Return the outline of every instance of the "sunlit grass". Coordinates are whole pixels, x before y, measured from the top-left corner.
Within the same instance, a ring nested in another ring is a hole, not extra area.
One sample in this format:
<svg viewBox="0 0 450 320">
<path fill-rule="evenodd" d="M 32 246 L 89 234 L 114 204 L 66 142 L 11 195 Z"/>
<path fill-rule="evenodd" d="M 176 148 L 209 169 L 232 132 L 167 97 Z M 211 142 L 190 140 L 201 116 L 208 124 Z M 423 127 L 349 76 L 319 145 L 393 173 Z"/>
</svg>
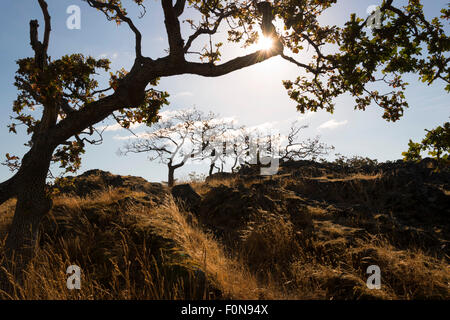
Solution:
<svg viewBox="0 0 450 320">
<path fill-rule="evenodd" d="M 423 249 L 418 241 L 402 248 L 397 238 L 381 234 L 357 236 L 363 226 L 369 226 L 372 220 L 370 209 L 376 203 L 370 199 L 382 174 L 327 175 L 319 178 L 279 176 L 279 183 L 273 180 L 269 198 L 264 200 L 292 205 L 283 212 L 258 210 L 251 220 L 239 226 L 239 241 L 235 243 L 219 238 L 203 226 L 200 217 L 180 209 L 169 194 L 161 205 L 150 205 L 145 193 L 118 188 L 109 188 L 84 197 L 57 195 L 39 247 L 23 281 L 17 281 L 10 273 L 8 277 L 15 292 L 0 292 L 0 299 L 260 299 L 448 299 L 448 264 L 446 258 L 439 258 Z M 327 198 L 337 199 L 346 185 L 352 200 L 365 204 L 366 210 L 360 215 L 344 216 L 345 212 L 330 205 L 325 206 L 315 201 L 307 201 L 306 195 L 327 191 Z M 228 178 L 190 183 L 202 197 L 223 185 L 235 193 L 237 189 L 251 190 L 268 181 L 246 180 L 233 176 Z M 0 267 L 2 263 L 2 252 L 7 230 L 14 212 L 15 199 L 0 205 Z M 66 267 L 73 263 L 82 267 L 82 291 L 71 291 L 66 288 Z M 377 292 L 366 288 L 366 267 L 378 264 L 383 271 L 382 289 Z M 226 213 L 241 212 L 242 205 L 229 205 Z M 290 215 L 288 210 L 296 210 L 296 215 Z M 284 198 L 278 199 L 277 192 L 281 192 Z M 295 189 L 301 196 L 289 191 Z M 131 198 L 135 203 L 123 201 Z M 251 202 L 253 197 L 245 197 Z"/>
</svg>

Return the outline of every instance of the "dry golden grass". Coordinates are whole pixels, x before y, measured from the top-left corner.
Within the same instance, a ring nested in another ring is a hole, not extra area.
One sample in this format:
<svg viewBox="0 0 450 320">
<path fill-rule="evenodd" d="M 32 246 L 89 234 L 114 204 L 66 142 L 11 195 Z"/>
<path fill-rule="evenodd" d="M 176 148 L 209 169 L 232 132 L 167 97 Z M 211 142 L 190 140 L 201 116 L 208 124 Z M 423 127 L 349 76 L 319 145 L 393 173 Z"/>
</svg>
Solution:
<svg viewBox="0 0 450 320">
<path fill-rule="evenodd" d="M 255 277 L 240 263 L 226 255 L 222 247 L 209 235 L 205 233 L 197 226 L 187 223 L 184 214 L 179 211 L 173 200 L 169 199 L 165 205 L 155 208 L 149 208 L 139 205 L 128 206 L 126 212 L 120 212 L 125 217 L 132 217 L 134 222 L 132 230 L 120 225 L 115 221 L 110 221 L 120 233 L 120 239 L 109 233 L 111 244 L 107 244 L 111 247 L 110 260 L 103 263 L 109 264 L 109 281 L 105 282 L 101 273 L 105 271 L 101 266 L 83 269 L 82 290 L 68 290 L 66 286 L 66 268 L 70 265 L 82 262 L 99 261 L 88 255 L 94 251 L 87 249 L 86 239 L 94 236 L 90 233 L 97 232 L 82 214 L 86 208 L 94 208 L 100 211 L 125 196 L 138 198 L 144 194 L 130 192 L 126 194 L 119 190 L 110 189 L 84 198 L 68 196 L 59 196 L 54 201 L 54 211 L 51 215 L 51 220 L 56 221 L 60 224 L 70 224 L 76 215 L 81 220 L 81 225 L 73 226 L 73 231 L 81 237 L 58 238 L 56 243 L 50 244 L 46 243 L 37 249 L 36 255 L 25 274 L 25 279 L 21 282 L 11 278 L 11 282 L 14 287 L 14 293 L 10 295 L 0 291 L 0 297 L 9 299 L 174 299 L 211 298 L 208 287 L 204 288 L 200 285 L 205 279 L 196 275 L 195 270 L 203 270 L 211 289 L 219 290 L 223 298 L 239 299 L 276 298 L 272 293 L 258 287 Z M 193 270 L 189 275 L 190 283 L 184 283 L 187 277 L 176 277 L 170 269 L 165 268 L 165 264 L 172 265 L 174 257 L 164 252 L 157 262 L 150 245 L 145 243 L 139 245 L 135 243 L 133 231 L 151 230 L 163 239 L 172 239 L 176 246 L 170 250 L 182 252 L 190 258 L 185 262 L 176 262 Z M 0 228 L 6 230 L 13 212 L 14 200 L 0 206 L 2 221 Z M 3 240 L 7 233 L 1 232 Z M 102 246 L 100 242 L 93 246 Z M 78 257 L 78 261 L 73 261 L 74 257 Z M 137 282 L 137 278 L 144 281 Z M 138 272 L 139 276 L 132 274 Z M 132 270 L 133 265 L 137 267 Z"/>
<path fill-rule="evenodd" d="M 15 199 L 11 199 L 0 205 L 0 236 L 5 235 L 7 231 L 7 228 L 12 221 L 13 214 L 15 209 L 16 201 Z"/>
<path fill-rule="evenodd" d="M 213 179 L 207 182 L 198 182 L 200 181 L 191 182 L 187 181 L 183 183 L 189 183 L 198 194 L 203 195 L 209 191 L 212 188 L 216 187 L 220 185 L 224 185 L 228 187 L 233 187 L 237 185 L 237 184 L 241 182 L 237 177 L 231 177 L 233 178 L 221 179 Z"/>
<path fill-rule="evenodd" d="M 180 212 L 173 201 L 169 201 L 168 205 L 155 209 L 150 216 L 145 212 L 135 212 L 136 215 L 141 215 L 140 221 L 143 227 L 150 226 L 157 229 L 159 234 L 165 238 L 174 239 L 187 254 L 202 267 L 220 289 L 225 297 L 236 299 L 257 299 L 260 293 L 258 286 L 254 277 L 248 272 L 244 266 L 237 261 L 227 256 L 222 246 L 209 234 L 202 231 L 198 225 L 188 224 L 184 214 Z"/>
<path fill-rule="evenodd" d="M 450 299 L 448 257 L 438 259 L 418 247 L 399 249 L 394 242 L 380 235 L 357 238 L 353 236 L 365 218 L 361 217 L 344 226 L 339 219 L 332 220 L 333 207 L 310 202 L 296 213 L 312 223 L 301 230 L 288 215 L 261 210 L 240 231 L 239 245 L 228 245 L 203 229 L 196 219 L 179 209 L 170 196 L 159 206 L 151 206 L 143 200 L 146 194 L 118 188 L 96 193 L 88 197 L 58 196 L 54 199 L 54 207 L 46 226 L 50 228 L 49 234 L 45 235 L 23 281 L 10 278 L 15 289 L 12 294 L 0 293 L 0 297 L 10 299 L 221 299 Z M 361 202 L 371 204 L 369 184 L 380 176 L 355 175 L 347 178 L 327 177 L 327 181 L 337 183 L 337 187 L 328 191 L 339 196 L 339 183 L 344 181 Z M 201 196 L 219 185 L 234 187 L 241 183 L 248 187 L 251 183 L 235 178 L 190 183 Z M 66 287 L 66 268 L 74 263 L 82 267 L 82 290 L 69 291 Z M 15 201 L 11 200 L 0 206 L 0 239 L 4 239 L 13 214 Z M 382 290 L 369 290 L 366 285 L 368 265 L 379 265 L 382 271 Z M 279 184 L 279 188 L 288 194 L 288 187 L 293 184 L 301 190 L 308 190 L 307 179 L 285 177 Z M 134 204 L 122 201 L 126 198 L 136 200 Z"/>
<path fill-rule="evenodd" d="M 239 256 L 242 263 L 249 266 L 251 272 L 257 276 L 258 281 L 282 294 L 282 299 L 450 299 L 450 283 L 448 258 L 436 258 L 419 244 L 410 243 L 408 248 L 399 249 L 402 245 L 397 244 L 395 240 L 381 235 L 359 236 L 371 217 L 369 213 L 346 218 L 345 216 L 333 216 L 336 209 L 331 206 L 315 206 L 312 201 L 304 208 L 315 222 L 314 230 L 296 229 L 290 220 L 282 215 L 261 211 L 252 221 L 242 228 L 240 246 L 232 246 L 234 255 Z M 364 175 L 359 174 L 344 178 L 323 179 L 328 183 L 323 189 L 329 197 L 340 198 L 343 192 L 341 182 L 345 182 L 346 192 L 352 201 L 367 205 L 369 211 L 378 208 L 371 196 L 380 186 L 377 181 L 382 175 Z M 382 290 L 367 289 L 367 267 L 372 264 L 380 266 L 382 273 Z M 278 184 L 281 189 L 292 190 L 286 187 L 293 183 L 300 190 L 309 191 L 308 179 L 285 177 Z M 229 182 L 221 180 L 218 184 L 235 186 L 241 181 L 235 180 Z M 210 185 L 199 185 L 196 190 L 209 191 Z"/>
<path fill-rule="evenodd" d="M 371 180 L 375 179 L 380 178 L 382 177 L 382 173 L 367 174 L 363 173 L 353 173 L 342 177 L 342 175 L 338 176 L 336 176 L 332 174 L 325 176 L 315 178 L 311 178 L 311 179 L 322 180 L 335 181 L 339 181 L 360 180 Z"/>
</svg>

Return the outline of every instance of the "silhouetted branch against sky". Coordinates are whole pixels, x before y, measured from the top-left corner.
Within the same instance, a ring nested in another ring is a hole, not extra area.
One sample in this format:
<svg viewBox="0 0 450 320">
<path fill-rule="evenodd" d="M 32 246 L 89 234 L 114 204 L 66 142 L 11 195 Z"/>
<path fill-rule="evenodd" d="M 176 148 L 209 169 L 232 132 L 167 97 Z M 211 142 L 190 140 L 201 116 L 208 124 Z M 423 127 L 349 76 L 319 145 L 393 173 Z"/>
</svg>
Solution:
<svg viewBox="0 0 450 320">
<path fill-rule="evenodd" d="M 382 1 L 371 16 L 366 13 L 360 16 L 353 15 L 337 23 L 326 14 L 343 5 L 340 1 L 289 0 L 259 1 L 169 1 L 153 2 L 134 0 L 135 6 L 116 0 L 81 0 L 79 5 L 85 4 L 82 17 L 77 11 L 67 18 L 67 27 L 75 18 L 88 17 L 85 24 L 100 21 L 100 17 L 86 11 L 96 9 L 108 20 L 127 27 L 115 30 L 123 39 L 133 39 L 134 55 L 131 68 L 127 70 L 115 62 L 116 73 L 111 73 L 108 85 L 103 87 L 97 73 L 102 70 L 109 71 L 112 64 L 103 58 L 96 59 L 67 52 L 68 56 L 53 60 L 47 57 L 56 46 L 50 40 L 52 12 L 58 18 L 55 3 L 37 0 L 45 23 L 41 43 L 38 39 L 38 21 L 33 19 L 30 25 L 30 39 L 38 65 L 48 64 L 48 75 L 70 74 L 65 79 L 47 79 L 55 92 L 50 103 L 48 93 L 41 90 L 43 82 L 33 84 L 38 72 L 29 68 L 31 60 L 21 59 L 16 85 L 19 95 L 14 108 L 14 121 L 8 128 L 15 133 L 17 125 L 25 125 L 29 134 L 36 134 L 37 123 L 49 118 L 49 143 L 54 146 L 62 146 L 56 154 L 72 154 L 68 159 L 54 158 L 71 172 L 80 166 L 80 155 L 85 151 L 85 142 L 101 140 L 95 139 L 79 139 L 79 133 L 95 133 L 94 125 L 114 114 L 114 118 L 122 128 L 137 127 L 139 123 L 150 124 L 158 120 L 158 111 L 170 102 L 168 92 L 158 89 L 159 79 L 191 74 L 206 77 L 220 77 L 254 65 L 265 64 L 277 57 L 288 62 L 296 77 L 285 78 L 283 83 L 290 99 L 294 101 L 301 113 L 323 110 L 334 113 L 336 98 L 352 96 L 355 109 L 365 110 L 374 104 L 381 109 L 383 120 L 399 121 L 408 105 L 405 93 L 407 86 L 405 74 L 415 74 L 428 85 L 438 81 L 448 84 L 448 38 L 445 31 L 448 26 L 448 7 L 442 3 L 440 16 L 433 20 L 426 17 L 423 7 L 414 2 L 404 7 L 402 1 Z M 158 55 L 150 53 L 145 42 L 154 29 L 144 28 L 146 21 L 158 16 L 160 25 L 156 31 L 162 39 L 167 39 L 168 50 Z M 333 119 L 320 125 L 320 129 L 334 129 L 348 123 L 347 119 L 339 121 Z M 35 112 L 28 112 L 37 107 L 47 116 L 37 121 Z M 251 82 L 257 87 L 265 85 L 254 78 Z M 69 66 L 77 66 L 77 72 L 69 73 Z M 119 54 L 115 53 L 111 55 L 115 60 Z M 277 70 L 266 70 L 269 75 Z M 235 98 L 228 103 L 239 103 Z"/>
</svg>

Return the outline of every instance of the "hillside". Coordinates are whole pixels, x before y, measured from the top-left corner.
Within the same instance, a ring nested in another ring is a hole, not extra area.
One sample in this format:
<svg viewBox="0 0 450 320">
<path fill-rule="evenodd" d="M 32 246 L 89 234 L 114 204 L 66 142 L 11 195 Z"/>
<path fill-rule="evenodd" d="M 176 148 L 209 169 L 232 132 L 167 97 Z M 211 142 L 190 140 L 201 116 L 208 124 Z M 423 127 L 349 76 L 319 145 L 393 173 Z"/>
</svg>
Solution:
<svg viewBox="0 0 450 320">
<path fill-rule="evenodd" d="M 16 283 L 16 295 L 5 298 L 48 299 L 398 299 L 449 299 L 450 175 L 447 170 L 436 171 L 434 161 L 425 160 L 417 164 L 399 162 L 382 164 L 345 165 L 305 161 L 284 163 L 276 176 L 260 177 L 256 168 L 247 168 L 236 174 L 217 174 L 202 182 L 176 185 L 172 190 L 158 183 L 150 183 L 139 177 L 116 176 L 104 171 L 94 170 L 58 181 L 54 188 L 55 198 L 51 214 L 43 224 L 39 251 L 30 267 L 25 283 Z M 82 290 L 66 290 L 66 267 L 75 264 L 83 269 Z M 0 237 L 4 238 L 13 213 L 14 199 L 0 206 Z M 371 265 L 379 265 L 382 275 L 381 290 L 368 290 L 366 268 Z"/>
</svg>

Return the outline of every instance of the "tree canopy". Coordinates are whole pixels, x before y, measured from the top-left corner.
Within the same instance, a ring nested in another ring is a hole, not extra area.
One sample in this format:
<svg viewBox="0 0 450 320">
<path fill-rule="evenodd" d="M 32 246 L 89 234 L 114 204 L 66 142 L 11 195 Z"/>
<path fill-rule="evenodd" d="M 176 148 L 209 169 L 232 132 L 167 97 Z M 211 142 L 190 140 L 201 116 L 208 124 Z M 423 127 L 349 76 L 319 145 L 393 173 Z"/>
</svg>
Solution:
<svg viewBox="0 0 450 320">
<path fill-rule="evenodd" d="M 443 8 L 441 17 L 426 21 L 421 1 L 411 0 L 403 7 L 396 7 L 394 0 L 383 1 L 379 9 L 382 14 L 381 28 L 366 28 L 369 17 L 360 18 L 353 13 L 343 27 L 319 24 L 320 15 L 340 2 L 335 0 L 283 0 L 265 1 L 177 0 L 161 0 L 169 46 L 169 55 L 156 59 L 146 57 L 142 50 L 142 35 L 127 12 L 126 6 L 119 0 L 82 0 L 103 13 L 108 20 L 127 25 L 135 38 L 135 63 L 130 73 L 123 69 L 110 74 L 110 88 L 99 89 L 95 76 L 97 70 L 109 71 L 109 61 L 71 53 L 51 62 L 47 54 L 50 36 L 50 16 L 45 1 L 39 0 L 46 20 L 43 43 L 38 40 L 38 21 L 30 21 L 30 35 L 35 57 L 20 59 L 15 83 L 19 93 L 13 107 L 14 121 L 8 128 L 14 133 L 18 124 L 25 125 L 29 134 L 33 134 L 43 120 L 36 119 L 28 112 L 39 106 L 53 105 L 51 115 L 55 141 L 59 146 L 53 157 L 65 170 L 73 172 L 79 168 L 85 144 L 101 142 L 101 134 L 92 125 L 111 115 L 125 128 L 136 122 L 152 123 L 156 121 L 158 110 L 167 103 L 168 93 L 153 89 L 160 77 L 189 73 L 210 77 L 219 76 L 263 61 L 275 56 L 280 56 L 305 70 L 307 74 L 283 82 L 289 97 L 295 101 L 300 112 L 324 110 L 334 112 L 334 98 L 349 92 L 355 99 L 355 109 L 364 110 L 373 103 L 383 109 L 383 118 L 389 121 L 399 121 L 408 105 L 404 92 L 407 85 L 400 76 L 406 73 L 416 73 L 423 82 L 430 84 L 439 79 L 447 83 L 446 90 L 450 91 L 448 63 L 449 59 L 450 41 L 444 31 L 444 24 L 449 16 L 449 8 Z M 220 42 L 214 44 L 211 37 L 221 28 L 227 28 L 228 41 L 248 46 L 257 42 L 261 36 L 272 38 L 272 47 L 221 63 L 221 51 L 226 45 Z M 188 22 L 193 32 L 185 40 L 181 34 L 181 22 Z M 145 18 L 145 0 L 132 0 L 142 9 L 140 18 Z M 185 11 L 196 12 L 197 19 L 182 19 Z M 375 83 L 383 83 L 387 89 L 384 93 L 372 88 Z M 191 47 L 197 42 L 204 46 L 202 52 L 192 52 Z M 311 59 L 304 59 L 305 53 L 311 47 L 315 53 Z M 276 28 L 272 21 L 281 21 Z M 96 133 L 99 138 L 88 138 Z"/>
<path fill-rule="evenodd" d="M 437 160 L 439 166 L 448 165 L 450 161 L 449 157 L 450 155 L 450 123 L 446 121 L 443 125 L 431 130 L 425 130 L 427 133 L 421 143 L 416 143 L 411 140 L 409 142 L 409 147 L 408 151 L 402 153 L 404 160 L 409 161 L 420 161 L 422 158 L 422 153 L 426 151 L 428 155 Z"/>
</svg>

